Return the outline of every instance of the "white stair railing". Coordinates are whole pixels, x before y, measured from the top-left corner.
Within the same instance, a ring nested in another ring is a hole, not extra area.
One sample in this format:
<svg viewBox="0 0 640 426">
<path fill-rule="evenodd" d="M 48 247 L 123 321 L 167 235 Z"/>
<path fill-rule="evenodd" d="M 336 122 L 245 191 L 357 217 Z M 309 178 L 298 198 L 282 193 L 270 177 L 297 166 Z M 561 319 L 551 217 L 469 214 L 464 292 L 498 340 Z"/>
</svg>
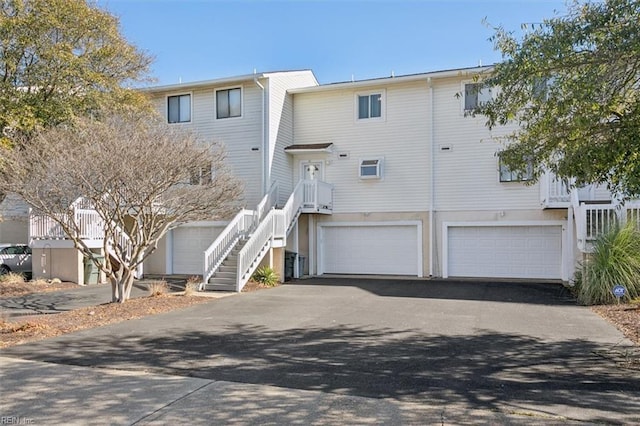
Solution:
<svg viewBox="0 0 640 426">
<path fill-rule="evenodd" d="M 275 219 L 277 210 L 271 210 L 253 232 L 251 236 L 244 246 L 238 254 L 237 263 L 237 268 L 236 291 L 240 292 L 258 266 L 262 258 L 268 249 L 274 236 L 274 229 Z"/>
<path fill-rule="evenodd" d="M 282 209 L 272 209 L 277 199 L 277 188 L 273 187 L 257 207 L 255 211 L 245 211 L 247 215 L 251 215 L 251 221 L 240 222 L 240 213 L 228 226 L 205 252 L 205 263 L 203 277 L 203 283 L 207 283 L 235 245 L 241 234 L 251 235 L 237 256 L 236 291 L 240 292 L 250 278 L 271 245 L 274 239 L 285 239 L 304 207 L 316 210 L 332 208 L 332 197 L 333 185 L 314 180 L 301 180 L 296 186 Z"/>
<path fill-rule="evenodd" d="M 250 210 L 242 209 L 204 252 L 203 275 L 203 284 L 207 282 L 212 277 L 233 248 L 242 237 L 249 235 L 276 203 L 278 198 L 278 185 L 274 182 L 268 192 L 263 198 L 257 206 L 255 210 Z"/>
<path fill-rule="evenodd" d="M 274 182 L 270 189 L 257 206 L 255 211 L 256 221 L 255 226 L 261 220 L 265 217 L 266 213 L 276 205 L 278 198 L 278 185 Z"/>
<path fill-rule="evenodd" d="M 225 228 L 222 232 L 204 252 L 203 283 L 206 283 L 215 273 L 229 253 L 237 243 L 254 225 L 255 212 L 250 210 L 242 209 Z"/>
</svg>

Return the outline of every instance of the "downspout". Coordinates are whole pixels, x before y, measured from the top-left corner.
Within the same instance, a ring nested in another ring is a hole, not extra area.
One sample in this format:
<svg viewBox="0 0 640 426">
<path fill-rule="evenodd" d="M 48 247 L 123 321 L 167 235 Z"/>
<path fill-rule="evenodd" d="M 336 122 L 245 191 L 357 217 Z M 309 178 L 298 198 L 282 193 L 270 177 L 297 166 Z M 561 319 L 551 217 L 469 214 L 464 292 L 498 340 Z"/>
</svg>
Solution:
<svg viewBox="0 0 640 426">
<path fill-rule="evenodd" d="M 266 110 L 265 102 L 266 102 L 265 88 L 258 80 L 257 75 L 254 79 L 255 84 L 261 89 L 262 93 L 262 108 L 261 131 L 261 148 L 263 152 L 262 157 L 262 189 L 261 198 L 267 193 L 268 189 L 267 176 L 267 172 L 269 153 L 269 147 L 265 145 L 267 144 L 265 120 Z"/>
<path fill-rule="evenodd" d="M 434 168 L 435 164 L 434 157 L 434 109 L 433 86 L 431 77 L 428 77 L 427 81 L 429 90 L 429 105 L 430 111 L 429 122 L 430 166 L 430 190 L 429 213 L 429 276 L 433 278 L 434 272 L 434 268 L 433 264 L 434 258 L 434 241 L 435 237 L 434 232 L 434 222 L 435 186 L 434 182 L 435 176 Z"/>
</svg>

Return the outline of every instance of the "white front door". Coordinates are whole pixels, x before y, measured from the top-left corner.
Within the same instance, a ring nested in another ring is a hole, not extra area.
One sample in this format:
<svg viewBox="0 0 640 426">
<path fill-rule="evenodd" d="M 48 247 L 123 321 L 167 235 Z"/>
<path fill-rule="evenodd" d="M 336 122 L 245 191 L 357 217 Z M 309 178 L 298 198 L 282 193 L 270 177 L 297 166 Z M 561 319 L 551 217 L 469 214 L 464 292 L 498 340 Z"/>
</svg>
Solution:
<svg viewBox="0 0 640 426">
<path fill-rule="evenodd" d="M 308 180 L 323 180 L 323 161 L 301 161 L 301 179 Z"/>
</svg>

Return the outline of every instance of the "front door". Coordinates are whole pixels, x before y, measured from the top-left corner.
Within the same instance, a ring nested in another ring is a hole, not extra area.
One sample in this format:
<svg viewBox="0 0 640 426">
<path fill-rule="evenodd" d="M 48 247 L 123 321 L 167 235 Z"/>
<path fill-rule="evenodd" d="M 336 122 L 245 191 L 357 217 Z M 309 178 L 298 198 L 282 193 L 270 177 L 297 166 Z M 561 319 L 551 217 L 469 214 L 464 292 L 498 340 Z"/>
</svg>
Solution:
<svg viewBox="0 0 640 426">
<path fill-rule="evenodd" d="M 302 161 L 301 164 L 301 178 L 305 180 L 323 180 L 323 161 Z"/>
</svg>

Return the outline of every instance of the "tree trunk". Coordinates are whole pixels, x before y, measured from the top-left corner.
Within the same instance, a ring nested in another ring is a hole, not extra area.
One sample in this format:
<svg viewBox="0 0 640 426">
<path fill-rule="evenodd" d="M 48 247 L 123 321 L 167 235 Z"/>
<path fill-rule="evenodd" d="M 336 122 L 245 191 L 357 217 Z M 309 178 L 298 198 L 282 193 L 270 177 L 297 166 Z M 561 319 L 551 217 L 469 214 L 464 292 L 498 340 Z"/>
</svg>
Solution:
<svg viewBox="0 0 640 426">
<path fill-rule="evenodd" d="M 112 303 L 116 303 L 118 300 L 119 293 L 118 292 L 118 280 L 116 276 L 112 275 L 109 279 L 112 289 Z"/>
</svg>

